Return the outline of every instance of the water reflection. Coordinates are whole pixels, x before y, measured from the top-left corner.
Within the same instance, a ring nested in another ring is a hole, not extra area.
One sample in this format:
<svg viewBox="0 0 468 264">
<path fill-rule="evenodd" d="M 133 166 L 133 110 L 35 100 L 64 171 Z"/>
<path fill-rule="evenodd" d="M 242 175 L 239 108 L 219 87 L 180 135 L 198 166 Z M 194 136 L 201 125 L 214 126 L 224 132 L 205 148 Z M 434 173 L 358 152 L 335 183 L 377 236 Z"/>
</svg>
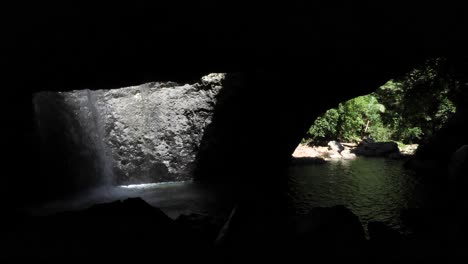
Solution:
<svg viewBox="0 0 468 264">
<path fill-rule="evenodd" d="M 298 213 L 305 213 L 313 207 L 324 206 L 345 205 L 355 213 L 365 225 L 370 221 L 381 221 L 395 228 L 401 228 L 400 213 L 402 209 L 421 206 L 421 201 L 414 194 L 418 191 L 419 185 L 414 174 L 402 168 L 402 161 L 374 158 L 358 158 L 353 160 L 346 160 L 332 161 L 325 164 L 294 166 L 289 169 L 291 197 Z"/>
</svg>

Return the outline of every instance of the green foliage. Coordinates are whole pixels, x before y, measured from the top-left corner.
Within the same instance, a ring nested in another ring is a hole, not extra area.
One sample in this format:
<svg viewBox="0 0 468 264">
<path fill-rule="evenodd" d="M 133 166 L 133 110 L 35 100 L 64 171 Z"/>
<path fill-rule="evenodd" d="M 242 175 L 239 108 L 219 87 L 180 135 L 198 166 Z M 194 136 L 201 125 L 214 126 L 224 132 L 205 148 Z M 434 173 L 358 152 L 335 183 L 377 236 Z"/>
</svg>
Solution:
<svg viewBox="0 0 468 264">
<path fill-rule="evenodd" d="M 429 60 L 423 65 L 399 79 L 390 80 L 375 92 L 371 94 L 354 98 L 338 105 L 338 107 L 329 110 L 318 118 L 310 128 L 304 140 L 311 143 L 318 144 L 331 140 L 354 141 L 359 141 L 365 136 L 370 136 L 378 141 L 385 141 L 392 140 L 407 144 L 412 143 L 418 143 L 430 137 L 446 123 L 456 110 L 453 100 L 456 96 L 458 86 L 443 69 L 444 60 L 440 59 Z"/>
<path fill-rule="evenodd" d="M 363 135 L 375 133 L 374 137 L 383 137 L 386 132 L 381 129 L 374 128 L 381 124 L 380 115 L 381 113 L 385 112 L 385 106 L 379 103 L 375 96 L 371 95 L 366 95 L 355 98 L 339 105 L 337 109 L 331 109 L 321 116 L 317 118 L 313 125 L 310 128 L 308 132 L 308 137 L 312 142 L 321 143 L 325 142 L 329 140 L 336 139 L 347 141 L 359 141 Z"/>
<path fill-rule="evenodd" d="M 330 140 L 336 136 L 336 132 L 337 124 L 339 116 L 337 109 L 330 109 L 323 115 L 317 118 L 314 123 L 310 128 L 308 132 L 309 137 L 312 141 L 320 143 Z"/>
<path fill-rule="evenodd" d="M 374 125 L 370 127 L 370 135 L 377 141 L 387 141 L 392 140 L 392 130 L 386 127 L 381 123 L 377 123 L 379 124 L 374 124 Z"/>
<path fill-rule="evenodd" d="M 452 100 L 457 89 L 456 84 L 444 70 L 444 65 L 445 61 L 442 59 L 434 59 L 426 62 L 423 66 L 411 71 L 405 76 L 397 80 L 391 80 L 381 87 L 375 92 L 377 98 L 386 106 L 388 110 L 382 117 L 385 126 L 389 127 L 393 132 L 393 139 L 402 141 L 405 143 L 416 143 L 430 137 L 446 123 L 450 117 L 457 110 Z"/>
</svg>

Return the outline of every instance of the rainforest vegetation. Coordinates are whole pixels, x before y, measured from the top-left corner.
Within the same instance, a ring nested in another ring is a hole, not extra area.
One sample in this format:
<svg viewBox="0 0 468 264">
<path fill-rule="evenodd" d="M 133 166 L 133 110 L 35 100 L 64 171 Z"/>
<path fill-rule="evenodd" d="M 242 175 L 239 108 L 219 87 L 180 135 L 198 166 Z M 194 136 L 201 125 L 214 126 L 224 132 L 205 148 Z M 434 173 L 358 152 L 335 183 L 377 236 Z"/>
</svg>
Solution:
<svg viewBox="0 0 468 264">
<path fill-rule="evenodd" d="M 358 142 L 365 137 L 370 137 L 376 141 L 394 141 L 405 144 L 420 143 L 429 138 L 446 123 L 456 110 L 454 99 L 457 95 L 459 85 L 455 82 L 446 68 L 444 59 L 439 58 L 427 61 L 422 65 L 399 78 L 390 80 L 371 94 L 360 96 L 339 104 L 336 108 L 330 109 L 317 118 L 303 139 L 303 143 L 317 145 L 333 140 L 338 140 L 348 142 Z"/>
</svg>

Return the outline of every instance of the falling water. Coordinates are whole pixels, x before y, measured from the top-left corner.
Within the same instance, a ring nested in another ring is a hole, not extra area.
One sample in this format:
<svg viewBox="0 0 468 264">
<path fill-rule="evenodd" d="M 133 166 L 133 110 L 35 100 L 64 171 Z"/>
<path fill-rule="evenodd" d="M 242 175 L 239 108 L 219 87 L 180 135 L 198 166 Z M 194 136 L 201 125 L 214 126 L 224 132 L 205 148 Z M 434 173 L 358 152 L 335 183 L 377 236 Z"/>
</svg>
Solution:
<svg viewBox="0 0 468 264">
<path fill-rule="evenodd" d="M 176 83 L 151 83 L 135 86 L 109 90 L 78 90 L 67 92 L 42 92 L 35 94 L 33 100 L 39 134 L 41 138 L 41 165 L 48 182 L 54 181 L 64 192 L 82 190 L 95 187 L 190 180 L 195 157 L 205 129 L 210 122 L 217 94 L 221 88 L 220 81 L 224 78 L 224 74 L 214 74 L 201 83 L 180 85 Z"/>
<path fill-rule="evenodd" d="M 111 154 L 110 150 L 105 142 L 105 130 L 104 125 L 101 114 L 97 109 L 96 93 L 88 89 L 87 92 L 88 105 L 94 125 L 95 141 L 96 152 L 98 157 L 96 161 L 96 167 L 98 170 L 97 175 L 101 175 L 99 184 L 107 186 L 112 184 L 114 180 L 112 167 L 113 160 L 112 162 Z M 104 104 L 104 115 L 108 114 L 107 113 L 107 108 Z"/>
</svg>

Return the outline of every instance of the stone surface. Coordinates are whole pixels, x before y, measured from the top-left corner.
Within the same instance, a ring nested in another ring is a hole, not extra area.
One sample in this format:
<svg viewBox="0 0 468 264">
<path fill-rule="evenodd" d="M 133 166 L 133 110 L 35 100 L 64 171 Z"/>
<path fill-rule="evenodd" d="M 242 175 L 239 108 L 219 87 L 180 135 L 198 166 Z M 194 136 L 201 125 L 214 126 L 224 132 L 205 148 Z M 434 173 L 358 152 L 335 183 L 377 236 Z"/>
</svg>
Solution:
<svg viewBox="0 0 468 264">
<path fill-rule="evenodd" d="M 468 145 L 463 145 L 453 154 L 450 161 L 448 170 L 449 174 L 449 191 L 450 195 L 453 199 L 453 201 L 462 205 L 462 207 L 468 208 L 468 197 L 466 194 L 466 190 L 468 186 L 468 181 L 467 177 L 468 173 Z"/>
<path fill-rule="evenodd" d="M 402 240 L 402 238 L 401 234 L 397 231 L 386 225 L 382 222 L 374 221 L 372 221 L 368 223 L 368 229 L 370 240 L 380 243 L 388 245 L 394 243 L 398 243 L 401 238 Z"/>
<path fill-rule="evenodd" d="M 312 161 L 308 163 L 316 163 L 320 164 L 325 162 L 327 160 L 332 160 L 343 159 L 347 160 L 356 158 L 355 154 L 350 152 L 355 145 L 347 143 L 344 145 L 338 142 L 332 141 L 329 144 L 333 145 L 333 148 L 329 147 L 317 146 L 310 146 L 299 144 L 293 153 L 292 156 L 295 164 L 306 164 L 310 161 Z M 339 148 L 341 150 L 338 152 Z"/>
<path fill-rule="evenodd" d="M 433 172 L 437 171 L 437 174 L 447 171 L 447 167 L 450 166 L 452 156 L 458 149 L 464 145 L 468 145 L 468 77 L 466 70 L 457 74 L 458 80 L 460 84 L 460 93 L 453 99 L 456 106 L 456 110 L 455 114 L 451 116 L 445 125 L 430 138 L 419 146 L 415 152 L 415 158 L 421 163 L 426 163 L 433 167 L 437 166 L 437 168 L 430 168 Z"/>
<path fill-rule="evenodd" d="M 307 157 L 315 157 L 319 156 L 319 152 L 314 148 L 303 144 L 299 144 L 294 151 L 292 155 L 292 157 L 296 158 Z"/>
<path fill-rule="evenodd" d="M 406 145 L 398 149 L 400 149 L 401 154 L 408 155 L 413 155 L 416 151 L 417 150 L 419 145 L 417 144 L 408 144 L 410 145 Z"/>
<path fill-rule="evenodd" d="M 296 157 L 298 158 L 293 157 L 291 161 L 291 164 L 295 166 L 305 165 L 316 164 L 322 164 L 326 163 L 326 160 L 320 157 Z"/>
<path fill-rule="evenodd" d="M 147 259 L 150 252 L 156 254 L 159 260 L 169 258 L 172 263 L 186 263 L 190 261 L 198 262 L 197 256 L 205 255 L 202 259 L 206 264 L 209 258 L 204 250 L 208 247 L 207 242 L 199 237 L 194 233 L 185 232 L 186 228 L 190 228 L 191 223 L 177 223 L 166 215 L 159 209 L 151 206 L 140 198 L 131 198 L 125 200 L 95 205 L 82 211 L 70 211 L 52 215 L 37 217 L 24 216 L 10 226 L 8 232 L 4 232 L 0 240 L 5 250 L 0 258 L 23 258 L 21 257 L 40 259 L 62 259 L 66 258 L 100 256 L 110 259 L 130 258 L 134 261 L 141 258 Z"/>
<path fill-rule="evenodd" d="M 175 221 L 176 225 L 183 229 L 188 233 L 190 233 L 202 240 L 209 244 L 214 244 L 217 237 L 220 231 L 223 226 L 224 222 L 223 223 L 224 218 L 192 213 L 187 215 L 184 214 L 179 216 Z"/>
<path fill-rule="evenodd" d="M 329 153 L 329 158 L 332 159 L 341 159 L 342 157 L 342 155 L 341 154 L 336 152 L 331 152 L 333 153 Z"/>
<path fill-rule="evenodd" d="M 346 149 L 344 150 L 339 154 L 341 154 L 343 159 L 352 159 L 356 158 L 356 156 L 353 152 L 352 154 L 350 149 Z"/>
<path fill-rule="evenodd" d="M 397 262 L 401 259 L 402 253 L 402 244 L 404 237 L 397 231 L 389 227 L 381 222 L 376 221 L 372 221 L 367 224 L 369 235 L 369 254 L 374 262 L 385 263 L 393 263 Z"/>
<path fill-rule="evenodd" d="M 55 156 L 67 153 L 64 162 L 71 164 L 73 169 L 66 170 L 66 165 L 63 173 L 75 181 L 82 181 L 76 188 L 96 183 L 117 184 L 130 184 L 152 182 L 174 181 L 191 179 L 191 173 L 196 154 L 206 127 L 211 121 L 216 100 L 216 96 L 220 90 L 225 74 L 211 74 L 203 77 L 199 83 L 181 85 L 173 82 L 152 83 L 112 90 L 80 90 L 69 92 L 43 92 L 36 94 L 34 100 L 39 129 L 42 139 L 46 157 L 50 156 L 53 161 Z M 51 141 L 61 143 L 51 148 Z"/>
<path fill-rule="evenodd" d="M 351 151 L 357 155 L 367 156 L 372 157 L 384 157 L 389 155 L 393 153 L 399 153 L 399 151 L 397 143 L 393 142 L 377 142 L 373 143 L 364 143 L 359 145 L 354 149 Z"/>
<path fill-rule="evenodd" d="M 332 141 L 328 142 L 329 149 L 330 149 L 334 152 L 340 153 L 345 149 L 343 145 L 339 142 L 335 141 Z"/>
<path fill-rule="evenodd" d="M 295 229 L 294 233 L 296 246 L 300 249 L 304 250 L 308 248 L 314 248 L 319 255 L 337 254 L 341 256 L 360 255 L 365 241 L 365 233 L 358 217 L 345 207 L 340 205 L 340 206 L 316 208 L 306 215 L 296 217 L 294 225 Z"/>
</svg>

